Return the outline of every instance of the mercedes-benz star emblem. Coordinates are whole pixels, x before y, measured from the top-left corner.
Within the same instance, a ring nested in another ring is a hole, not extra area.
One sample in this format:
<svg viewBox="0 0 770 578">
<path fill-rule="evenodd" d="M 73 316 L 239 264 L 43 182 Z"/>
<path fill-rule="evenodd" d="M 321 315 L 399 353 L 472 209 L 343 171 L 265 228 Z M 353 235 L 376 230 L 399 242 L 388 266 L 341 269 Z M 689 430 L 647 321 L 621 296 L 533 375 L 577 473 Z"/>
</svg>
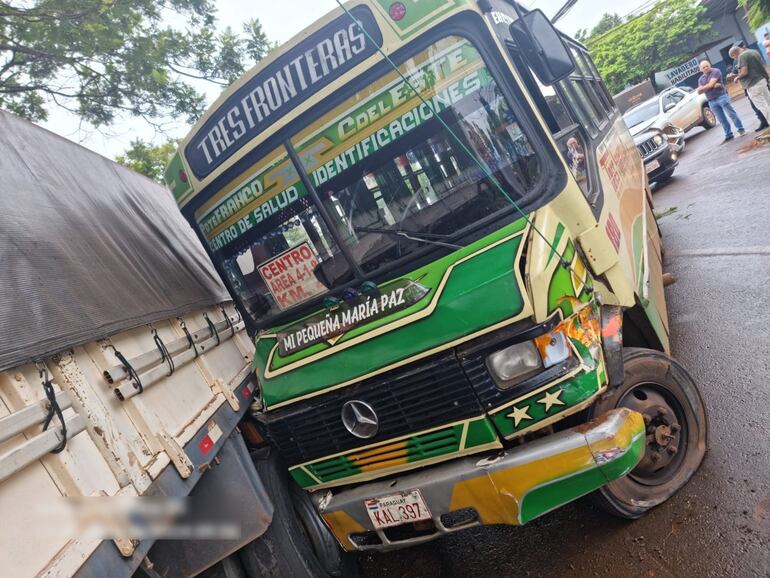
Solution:
<svg viewBox="0 0 770 578">
<path fill-rule="evenodd" d="M 341 417 L 344 425 L 349 432 L 355 436 L 360 438 L 367 439 L 374 437 L 378 432 L 379 424 L 378 418 L 373 408 L 365 402 L 358 400 L 352 400 L 345 403 L 342 408 Z"/>
</svg>

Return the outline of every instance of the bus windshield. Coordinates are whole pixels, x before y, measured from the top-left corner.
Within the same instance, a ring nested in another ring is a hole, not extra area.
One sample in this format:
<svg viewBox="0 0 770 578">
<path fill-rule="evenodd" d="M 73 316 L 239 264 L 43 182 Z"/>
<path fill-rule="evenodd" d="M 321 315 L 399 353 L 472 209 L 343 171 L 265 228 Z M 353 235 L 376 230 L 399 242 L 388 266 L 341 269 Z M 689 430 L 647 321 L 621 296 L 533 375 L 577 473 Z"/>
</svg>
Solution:
<svg viewBox="0 0 770 578">
<path fill-rule="evenodd" d="M 376 278 L 377 272 L 428 246 L 438 245 L 446 252 L 457 246 L 455 240 L 463 230 L 512 205 L 487 175 L 491 173 L 509 197 L 526 209 L 533 208 L 535 186 L 541 174 L 541 162 L 517 118 L 475 47 L 465 39 L 450 37 L 436 42 L 399 66 L 408 83 L 394 70 L 367 83 L 365 87 L 302 130 L 290 140 L 329 216 L 325 221 L 280 149 L 268 167 L 281 170 L 285 183 L 294 183 L 263 205 L 258 220 L 243 238 L 226 248 L 225 271 L 255 320 L 263 325 L 269 317 L 351 283 L 353 265 L 343 256 L 328 228 L 334 226 L 357 266 L 368 278 Z"/>
</svg>

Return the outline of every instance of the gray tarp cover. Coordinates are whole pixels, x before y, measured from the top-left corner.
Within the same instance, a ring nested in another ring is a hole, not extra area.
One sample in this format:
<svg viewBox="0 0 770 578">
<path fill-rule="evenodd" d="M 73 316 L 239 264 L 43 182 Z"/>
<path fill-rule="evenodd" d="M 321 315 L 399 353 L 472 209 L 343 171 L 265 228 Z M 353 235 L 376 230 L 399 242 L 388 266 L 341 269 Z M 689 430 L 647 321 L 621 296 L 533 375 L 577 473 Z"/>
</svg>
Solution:
<svg viewBox="0 0 770 578">
<path fill-rule="evenodd" d="M 0 370 L 147 323 L 180 315 L 193 309 L 231 299 L 190 226 L 180 214 L 170 193 L 162 186 L 80 146 L 0 110 L 0 332 Z"/>
</svg>

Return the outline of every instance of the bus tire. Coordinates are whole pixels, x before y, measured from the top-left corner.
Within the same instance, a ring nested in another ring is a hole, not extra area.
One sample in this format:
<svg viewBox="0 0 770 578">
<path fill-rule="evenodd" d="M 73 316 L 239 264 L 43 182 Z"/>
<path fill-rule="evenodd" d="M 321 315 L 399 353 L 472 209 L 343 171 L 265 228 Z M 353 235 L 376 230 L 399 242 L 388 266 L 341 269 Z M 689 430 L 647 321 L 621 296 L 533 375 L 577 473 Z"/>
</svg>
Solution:
<svg viewBox="0 0 770 578">
<path fill-rule="evenodd" d="M 264 534 L 241 549 L 239 556 L 249 578 L 282 578 L 351 577 L 357 575 L 356 563 L 352 555 L 344 554 L 337 544 L 335 539 L 315 512 L 307 493 L 296 486 L 289 476 L 286 468 L 274 452 L 261 450 L 252 454 L 254 465 L 274 506 L 273 520 Z M 300 511 L 305 515 L 311 513 L 317 517 L 317 523 L 302 522 Z"/>
<path fill-rule="evenodd" d="M 614 515 L 628 519 L 635 519 L 668 499 L 688 482 L 701 464 L 705 456 L 707 440 L 707 420 L 704 402 L 694 381 L 684 367 L 671 357 L 659 351 L 640 348 L 625 348 L 623 353 L 625 374 L 624 382 L 606 393 L 589 409 L 589 417 L 593 418 L 618 407 L 627 407 L 643 414 L 646 425 L 646 449 L 641 461 L 629 474 L 604 486 L 592 494 L 595 502 L 603 509 Z"/>
</svg>

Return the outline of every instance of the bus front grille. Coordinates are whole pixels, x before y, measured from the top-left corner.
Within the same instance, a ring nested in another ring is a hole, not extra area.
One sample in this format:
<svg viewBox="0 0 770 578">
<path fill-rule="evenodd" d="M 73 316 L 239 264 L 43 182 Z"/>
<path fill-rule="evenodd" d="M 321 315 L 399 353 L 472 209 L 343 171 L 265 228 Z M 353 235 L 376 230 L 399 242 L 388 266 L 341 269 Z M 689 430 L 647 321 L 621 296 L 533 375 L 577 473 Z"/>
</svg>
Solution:
<svg viewBox="0 0 770 578">
<path fill-rule="evenodd" d="M 289 465 L 296 465 L 327 456 L 375 444 L 435 427 L 482 415 L 483 409 L 457 358 L 452 355 L 444 355 L 419 362 L 358 383 L 296 404 L 286 408 L 259 414 L 258 418 L 263 434 L 279 451 Z M 341 416 L 343 404 L 354 399 L 370 405 L 377 415 L 379 426 L 376 436 L 367 439 L 356 438 L 344 426 Z"/>
</svg>

